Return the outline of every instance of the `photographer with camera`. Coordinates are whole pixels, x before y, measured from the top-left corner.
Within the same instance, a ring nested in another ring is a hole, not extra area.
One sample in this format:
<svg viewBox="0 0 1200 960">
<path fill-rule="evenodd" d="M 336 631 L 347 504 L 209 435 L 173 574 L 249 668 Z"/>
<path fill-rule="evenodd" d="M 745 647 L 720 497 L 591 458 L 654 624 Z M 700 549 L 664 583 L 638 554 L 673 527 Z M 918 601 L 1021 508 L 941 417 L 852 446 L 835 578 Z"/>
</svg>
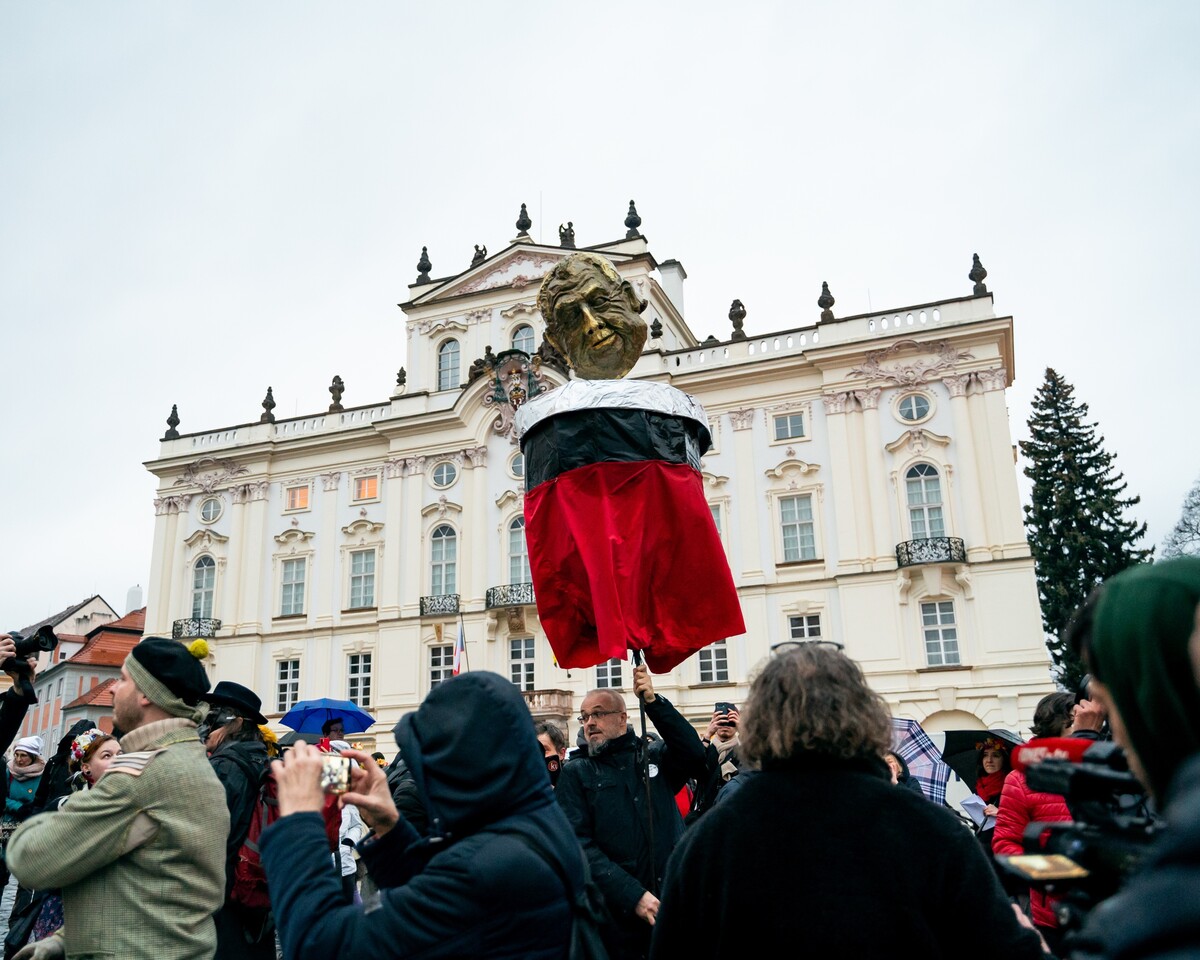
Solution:
<svg viewBox="0 0 1200 960">
<path fill-rule="evenodd" d="M 1066 940 L 1072 958 L 1135 958 L 1196 956 L 1200 949 L 1200 694 L 1188 652 L 1200 596 L 1200 558 L 1183 557 L 1130 568 L 1103 584 L 1078 616 L 1069 636 L 1093 672 L 1092 695 L 1105 708 L 1114 740 L 1126 751 L 1129 767 L 1153 797 L 1167 824 L 1139 868 L 1119 892 L 1095 907 L 1080 933 Z"/>
</svg>

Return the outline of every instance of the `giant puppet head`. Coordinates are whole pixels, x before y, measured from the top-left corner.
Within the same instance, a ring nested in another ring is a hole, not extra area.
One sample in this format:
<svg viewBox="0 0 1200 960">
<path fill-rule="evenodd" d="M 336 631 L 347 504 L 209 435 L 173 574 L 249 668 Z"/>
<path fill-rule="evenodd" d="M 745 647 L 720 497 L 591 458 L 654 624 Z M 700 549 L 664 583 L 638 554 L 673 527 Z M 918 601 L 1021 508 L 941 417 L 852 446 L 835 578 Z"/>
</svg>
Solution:
<svg viewBox="0 0 1200 960">
<path fill-rule="evenodd" d="M 640 315 L 648 304 L 638 298 L 631 284 L 622 279 L 608 260 L 594 253 L 580 252 L 571 255 L 558 263 L 544 278 L 538 297 L 538 305 L 546 324 L 545 338 L 565 356 L 578 377 L 590 380 L 619 379 L 632 369 L 641 353 L 647 337 L 647 325 Z"/>
</svg>

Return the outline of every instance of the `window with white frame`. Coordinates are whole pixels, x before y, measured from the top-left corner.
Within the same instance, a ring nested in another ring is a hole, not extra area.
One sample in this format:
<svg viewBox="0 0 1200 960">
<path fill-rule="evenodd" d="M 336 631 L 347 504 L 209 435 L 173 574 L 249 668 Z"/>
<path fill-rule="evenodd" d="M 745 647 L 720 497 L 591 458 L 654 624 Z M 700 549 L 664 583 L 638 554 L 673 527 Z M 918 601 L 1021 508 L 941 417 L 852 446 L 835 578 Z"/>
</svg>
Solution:
<svg viewBox="0 0 1200 960">
<path fill-rule="evenodd" d="M 431 594 L 435 596 L 454 594 L 456 590 L 456 574 L 457 538 L 454 529 L 443 523 L 434 529 L 431 539 Z"/>
<path fill-rule="evenodd" d="M 438 349 L 437 372 L 437 390 L 441 391 L 453 389 L 459 386 L 459 357 L 460 349 L 457 340 L 451 339 L 441 344 Z"/>
<path fill-rule="evenodd" d="M 289 486 L 285 491 L 285 511 L 296 511 L 307 510 L 309 507 L 309 484 Z"/>
<path fill-rule="evenodd" d="M 912 540 L 945 537 L 942 497 L 938 471 L 932 464 L 920 463 L 910 468 L 905 475 L 906 494 Z"/>
<path fill-rule="evenodd" d="M 347 667 L 347 698 L 361 708 L 369 708 L 371 704 L 371 686 L 373 657 L 371 653 L 348 654 Z"/>
<path fill-rule="evenodd" d="M 623 688 L 622 668 L 624 661 L 620 658 L 612 658 L 607 663 L 603 663 L 596 666 L 596 688 Z"/>
<path fill-rule="evenodd" d="M 509 584 L 520 584 L 532 582 L 525 532 L 525 521 L 523 517 L 516 517 L 510 523 L 508 529 Z"/>
<path fill-rule="evenodd" d="M 931 407 L 930 401 L 925 395 L 918 393 L 903 395 L 898 401 L 896 409 L 900 419 L 906 422 L 918 422 L 924 420 L 929 414 Z"/>
<path fill-rule="evenodd" d="M 448 679 L 453 675 L 453 644 L 431 646 L 429 650 L 430 654 L 429 658 L 430 670 L 429 676 L 431 688 Z"/>
<path fill-rule="evenodd" d="M 532 326 L 524 324 L 514 329 L 512 343 L 513 349 L 519 350 L 529 355 L 533 355 L 535 351 L 534 343 L 535 335 Z"/>
<path fill-rule="evenodd" d="M 790 439 L 799 439 L 805 437 L 805 418 L 802 412 L 777 415 L 773 418 L 774 432 L 774 440 L 779 441 Z"/>
<path fill-rule="evenodd" d="M 291 709 L 299 700 L 299 681 L 300 661 L 296 659 L 278 661 L 276 671 L 277 689 L 276 706 L 277 712 L 284 713 Z"/>
<path fill-rule="evenodd" d="M 353 487 L 353 501 L 373 500 L 378 499 L 379 481 L 378 475 L 372 474 L 354 478 Z"/>
<path fill-rule="evenodd" d="M 811 494 L 781 497 L 778 501 L 779 507 L 784 562 L 808 561 L 816 559 L 816 546 Z"/>
<path fill-rule="evenodd" d="M 523 454 L 519 453 L 514 454 L 509 463 L 509 470 L 512 477 L 519 479 L 523 479 L 525 475 L 525 463 Z"/>
<path fill-rule="evenodd" d="M 535 667 L 534 638 L 530 637 L 510 638 L 509 649 L 510 680 L 521 690 L 527 692 L 535 689 L 534 671 Z"/>
<path fill-rule="evenodd" d="M 283 560 L 281 566 L 281 593 L 280 616 L 287 616 L 303 614 L 305 597 L 306 569 L 307 560 L 303 558 Z"/>
<path fill-rule="evenodd" d="M 217 497 L 209 497 L 200 504 L 199 515 L 201 522 L 207 523 L 211 523 L 218 519 L 222 511 L 222 503 Z"/>
<path fill-rule="evenodd" d="M 729 678 L 727 640 L 721 639 L 698 651 L 699 677 L 701 683 L 727 682 Z"/>
<path fill-rule="evenodd" d="M 709 503 L 710 510 L 718 535 L 723 537 L 723 530 L 721 512 L 721 505 L 718 503 Z"/>
<path fill-rule="evenodd" d="M 434 487 L 441 489 L 448 487 L 454 483 L 457 478 L 457 471 L 455 465 L 449 461 L 442 461 L 435 465 L 431 472 L 431 481 Z"/>
<path fill-rule="evenodd" d="M 192 608 L 191 617 L 196 618 L 211 618 L 213 614 L 213 608 L 216 566 L 214 559 L 210 556 L 201 556 L 195 563 L 193 569 Z"/>
<path fill-rule="evenodd" d="M 788 617 L 789 639 L 794 641 L 817 640 L 822 639 L 820 614 L 807 614 L 805 615 L 792 615 Z"/>
<path fill-rule="evenodd" d="M 354 551 L 350 552 L 350 588 L 349 607 L 353 609 L 360 608 L 369 608 L 375 606 L 375 573 L 376 551 L 372 549 Z"/>
<path fill-rule="evenodd" d="M 961 664 L 955 615 L 954 604 L 952 600 L 921 602 L 922 629 L 928 666 L 943 666 Z"/>
</svg>

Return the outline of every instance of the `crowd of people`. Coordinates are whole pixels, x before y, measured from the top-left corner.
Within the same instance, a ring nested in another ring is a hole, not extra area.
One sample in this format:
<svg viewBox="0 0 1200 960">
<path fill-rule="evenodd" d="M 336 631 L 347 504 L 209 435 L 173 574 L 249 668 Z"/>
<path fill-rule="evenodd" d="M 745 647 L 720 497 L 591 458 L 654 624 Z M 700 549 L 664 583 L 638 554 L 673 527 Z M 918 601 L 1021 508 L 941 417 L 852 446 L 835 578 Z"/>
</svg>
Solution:
<svg viewBox="0 0 1200 960">
<path fill-rule="evenodd" d="M 783 949 L 842 956 L 889 956 L 899 950 L 926 956 L 1123 958 L 1200 956 L 1200 559 L 1185 558 L 1131 568 L 1100 587 L 1075 619 L 1070 634 L 1093 675 L 1087 692 L 1050 694 L 1037 705 L 1032 730 L 1036 737 L 1114 738 L 1149 799 L 1158 827 L 1139 866 L 1073 930 L 1059 925 L 1071 888 L 1016 879 L 1001 864 L 1025 851 L 1029 823 L 1067 823 L 1074 815 L 1066 797 L 1034 789 L 1003 740 L 981 737 L 974 789 L 981 816 L 974 830 L 947 807 L 929 801 L 893 745 L 888 710 L 854 661 L 828 642 L 794 643 L 761 665 L 744 704 L 719 703 L 703 735 L 660 693 L 644 665 L 633 670 L 639 718 L 616 690 L 591 690 L 582 701 L 575 750 L 555 723 L 534 723 L 518 688 L 497 674 L 471 671 L 440 684 L 393 730 L 399 752 L 391 763 L 350 746 L 336 717 L 310 738 L 274 738 L 255 692 L 234 682 L 211 686 L 200 662 L 178 641 L 146 637 L 128 656 L 114 691 L 115 736 L 82 723 L 50 752 L 38 737 L 14 738 L 33 697 L 30 663 L 12 670 L 13 687 L 0 698 L 0 744 L 13 750 L 4 770 L 3 868 L 20 882 L 4 954 L 22 960 L 99 957 L 205 960 L 216 958 L 441 957 L 563 958 L 590 954 L 598 942 L 613 960 L 773 955 Z M 13 640 L 0 636 L 0 660 L 13 657 Z"/>
</svg>

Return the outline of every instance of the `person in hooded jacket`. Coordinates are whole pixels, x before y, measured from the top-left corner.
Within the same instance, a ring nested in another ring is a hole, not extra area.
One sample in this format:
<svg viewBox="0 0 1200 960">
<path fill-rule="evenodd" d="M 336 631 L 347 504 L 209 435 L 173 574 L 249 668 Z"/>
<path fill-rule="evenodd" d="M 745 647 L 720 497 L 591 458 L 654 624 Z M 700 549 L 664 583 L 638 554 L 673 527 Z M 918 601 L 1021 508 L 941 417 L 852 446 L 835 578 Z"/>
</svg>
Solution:
<svg viewBox="0 0 1200 960">
<path fill-rule="evenodd" d="M 210 764 L 225 790 L 230 817 L 230 829 L 226 845 L 225 903 L 214 916 L 217 933 L 216 960 L 274 960 L 274 937 L 269 912 L 248 911 L 230 899 L 240 849 L 245 840 L 267 770 L 268 750 L 258 725 L 267 723 L 260 711 L 262 700 L 252 691 L 236 682 L 222 681 L 203 698 L 210 708 L 199 731 L 209 755 Z"/>
<path fill-rule="evenodd" d="M 340 896 L 339 880 L 328 869 L 328 851 L 319 812 L 323 803 L 320 754 L 301 743 L 273 765 L 279 789 L 280 819 L 262 833 L 261 848 L 285 960 L 315 957 L 430 958 L 497 958 L 561 960 L 567 956 L 572 926 L 571 903 L 583 887 L 583 857 L 567 819 L 557 805 L 524 700 L 509 679 L 478 670 L 446 680 L 435 687 L 417 711 L 404 717 L 394 731 L 430 820 L 428 836 L 420 837 L 396 810 L 384 773 L 361 751 L 345 752 L 359 762 L 343 802 L 355 804 L 374 834 L 358 848 L 380 892 L 363 906 L 330 907 Z"/>
<path fill-rule="evenodd" d="M 888 750 L 883 755 L 888 767 L 894 784 L 903 787 L 924 798 L 924 792 L 918 780 L 912 775 L 904 758 L 896 751 Z"/>
</svg>

